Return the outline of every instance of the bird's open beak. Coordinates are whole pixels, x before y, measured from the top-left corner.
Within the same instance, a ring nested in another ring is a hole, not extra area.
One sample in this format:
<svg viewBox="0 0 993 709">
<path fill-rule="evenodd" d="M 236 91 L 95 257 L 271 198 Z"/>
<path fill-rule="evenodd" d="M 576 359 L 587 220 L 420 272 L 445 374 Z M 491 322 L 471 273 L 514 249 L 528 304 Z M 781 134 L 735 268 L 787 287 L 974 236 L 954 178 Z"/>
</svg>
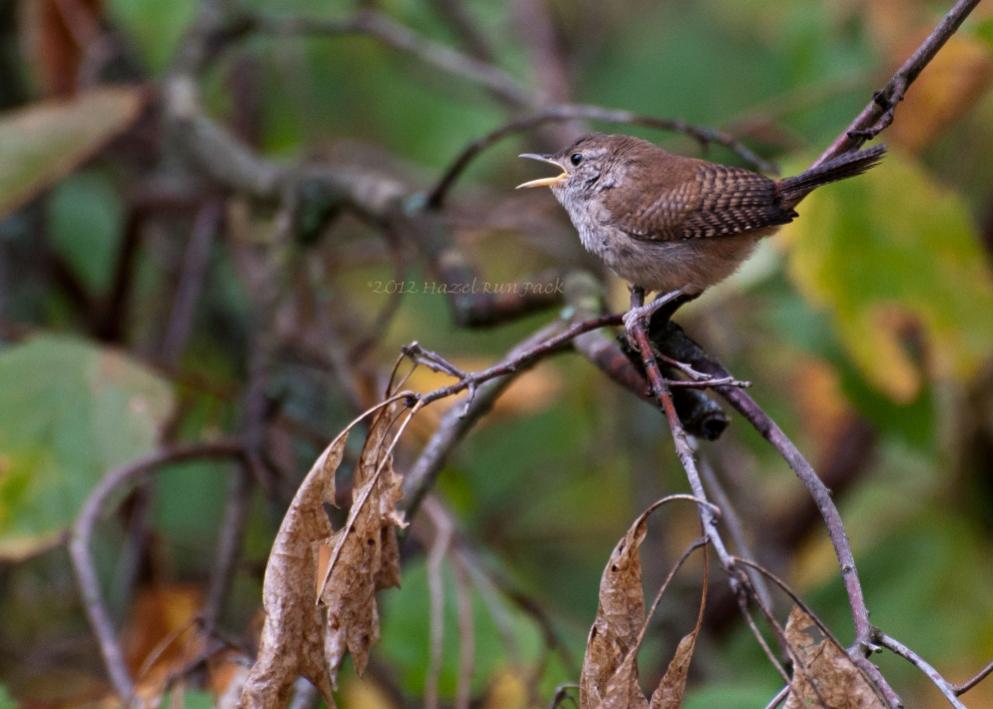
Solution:
<svg viewBox="0 0 993 709">
<path fill-rule="evenodd" d="M 564 181 L 568 178 L 568 174 L 563 170 L 560 175 L 536 179 L 517 185 L 515 189 L 541 187 L 550 187 Z M 547 155 L 536 154 L 532 153 L 526 153 L 518 156 L 521 158 L 533 159 L 551 164 L 561 169 L 561 165 Z"/>
</svg>

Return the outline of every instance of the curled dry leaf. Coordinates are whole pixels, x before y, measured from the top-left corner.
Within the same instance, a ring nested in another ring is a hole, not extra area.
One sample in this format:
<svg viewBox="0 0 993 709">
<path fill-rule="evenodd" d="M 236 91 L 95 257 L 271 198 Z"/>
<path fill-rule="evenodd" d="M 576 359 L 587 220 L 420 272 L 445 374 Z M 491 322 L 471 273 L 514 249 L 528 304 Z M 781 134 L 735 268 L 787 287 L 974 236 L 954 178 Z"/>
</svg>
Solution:
<svg viewBox="0 0 993 709">
<path fill-rule="evenodd" d="M 390 448 L 392 437 L 390 433 L 400 405 L 395 404 L 380 411 L 373 421 L 354 476 L 352 504 L 347 522 L 331 539 L 331 561 L 320 594 L 321 604 L 327 608 L 327 623 L 324 642 L 326 659 L 333 679 L 346 651 L 352 655 L 356 670 L 361 676 L 367 664 L 369 648 L 379 638 L 379 617 L 375 594 L 379 590 L 400 584 L 399 552 L 396 530 L 405 526 L 397 507 L 402 495 L 402 477 L 393 470 Z"/>
<path fill-rule="evenodd" d="M 396 404 L 380 409 L 373 419 L 354 477 L 352 506 L 344 528 L 334 533 L 324 507 L 335 500 L 334 477 L 342 458 L 347 436 L 341 434 L 318 459 L 300 487 L 280 527 L 267 566 L 263 590 L 265 617 L 258 657 L 246 681 L 241 698 L 241 707 L 284 706 L 295 678 L 302 675 L 318 688 L 329 706 L 335 707 L 331 693 L 345 652 L 351 653 L 360 675 L 367 664 L 369 647 L 380 636 L 375 591 L 399 584 L 399 553 L 395 530 L 404 524 L 396 506 L 402 496 L 401 477 L 392 469 L 390 432 L 400 406 Z"/>
<path fill-rule="evenodd" d="M 651 698 L 650 709 L 678 709 L 682 705 L 689 669 L 694 652 L 696 640 L 702 627 L 709 584 L 709 578 L 706 551 L 704 547 L 704 572 L 699 609 L 696 623 L 692 631 L 681 639 L 669 664 L 666 671 Z"/>
<path fill-rule="evenodd" d="M 645 617 L 641 564 L 639 554 L 645 536 L 648 516 L 662 504 L 663 500 L 654 504 L 639 516 L 614 549 L 601 579 L 597 615 L 589 635 L 580 681 L 580 706 L 584 708 L 623 709 L 670 709 L 680 706 L 696 638 L 702 625 L 704 602 L 702 598 L 695 628 L 679 644 L 677 651 L 650 702 L 642 692 L 638 679 L 637 654 L 651 617 Z M 706 576 L 702 592 L 706 596 Z"/>
<path fill-rule="evenodd" d="M 637 669 L 633 658 L 628 665 L 624 662 L 630 652 L 636 651 L 637 638 L 644 620 L 644 602 L 639 551 L 646 534 L 646 524 L 651 508 L 639 516 L 615 547 L 601 578 L 597 615 L 589 634 L 580 679 L 580 703 L 582 707 L 604 707 L 608 695 L 619 696 L 619 688 L 610 686 L 612 678 L 619 673 L 637 689 Z"/>
<path fill-rule="evenodd" d="M 808 613 L 795 605 L 789 616 L 785 629 L 785 636 L 793 664 L 793 675 L 785 707 L 791 709 L 826 706 L 835 709 L 881 709 L 887 705 L 878 695 L 873 685 L 832 637 L 826 637 Z"/>
<path fill-rule="evenodd" d="M 283 520 L 274 542 L 266 569 L 263 588 L 263 604 L 265 615 L 258 655 L 245 683 L 240 702 L 241 707 L 264 707 L 285 706 L 292 686 L 298 676 L 304 676 L 318 688 L 329 706 L 334 706 L 331 694 L 332 680 L 324 656 L 323 618 L 317 605 L 314 580 L 317 574 L 319 545 L 327 540 L 333 532 L 323 505 L 334 501 L 334 475 L 341 461 L 347 437 L 342 434 L 320 456 L 300 486 Z"/>
</svg>

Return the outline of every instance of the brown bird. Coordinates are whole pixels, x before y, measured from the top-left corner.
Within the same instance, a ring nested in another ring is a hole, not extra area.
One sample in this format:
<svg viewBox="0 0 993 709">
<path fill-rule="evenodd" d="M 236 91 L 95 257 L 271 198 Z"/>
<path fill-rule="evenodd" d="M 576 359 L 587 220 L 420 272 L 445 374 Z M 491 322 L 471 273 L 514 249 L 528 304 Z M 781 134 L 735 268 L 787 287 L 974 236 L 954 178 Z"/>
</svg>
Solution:
<svg viewBox="0 0 993 709">
<path fill-rule="evenodd" d="M 748 257 L 759 240 L 797 217 L 794 207 L 810 191 L 827 183 L 858 175 L 876 165 L 885 153 L 885 146 L 847 153 L 794 177 L 776 181 L 752 171 L 672 154 L 645 140 L 625 135 L 589 134 L 558 153 L 543 155 L 527 153 L 520 156 L 553 164 L 563 170 L 559 175 L 525 182 L 517 188 L 548 186 L 568 213 L 586 249 L 601 258 L 612 271 L 636 287 L 665 294 L 668 300 L 686 302 L 731 274 Z"/>
</svg>

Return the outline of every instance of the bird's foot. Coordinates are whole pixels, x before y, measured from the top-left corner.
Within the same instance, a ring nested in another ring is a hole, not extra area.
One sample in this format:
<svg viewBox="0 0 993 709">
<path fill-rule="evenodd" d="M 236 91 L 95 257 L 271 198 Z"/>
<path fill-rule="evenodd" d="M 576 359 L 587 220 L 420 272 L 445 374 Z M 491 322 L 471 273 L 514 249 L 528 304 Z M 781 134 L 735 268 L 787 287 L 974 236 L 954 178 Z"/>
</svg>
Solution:
<svg viewBox="0 0 993 709">
<path fill-rule="evenodd" d="M 636 325 L 640 322 L 647 328 L 650 317 L 656 312 L 666 306 L 678 300 L 685 298 L 688 295 L 681 289 L 677 289 L 667 293 L 659 295 L 652 303 L 631 308 L 623 317 L 623 321 L 626 332 L 631 333 Z"/>
</svg>

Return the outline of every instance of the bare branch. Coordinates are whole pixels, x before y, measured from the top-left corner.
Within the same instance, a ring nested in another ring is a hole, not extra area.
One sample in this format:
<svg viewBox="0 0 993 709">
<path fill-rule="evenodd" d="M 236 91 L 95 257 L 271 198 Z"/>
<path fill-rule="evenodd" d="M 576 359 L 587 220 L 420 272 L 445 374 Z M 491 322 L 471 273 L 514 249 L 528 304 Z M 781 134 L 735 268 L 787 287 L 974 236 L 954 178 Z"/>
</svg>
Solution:
<svg viewBox="0 0 993 709">
<path fill-rule="evenodd" d="M 722 387 L 716 390 L 753 425 L 758 431 L 783 457 L 807 489 L 817 506 L 818 511 L 824 520 L 839 563 L 855 627 L 857 652 L 860 656 L 873 648 L 869 615 L 850 544 L 839 513 L 831 497 L 831 493 L 796 446 L 777 425 L 742 388 Z M 671 356 L 688 363 L 698 370 L 717 378 L 732 376 L 718 362 L 710 357 L 675 324 L 667 321 L 664 332 L 653 333 L 656 344 Z"/>
<path fill-rule="evenodd" d="M 105 504 L 122 487 L 163 466 L 195 459 L 244 459 L 244 448 L 240 442 L 231 440 L 192 444 L 164 449 L 107 473 L 85 501 L 70 532 L 68 546 L 72 564 L 83 601 L 84 610 L 99 644 L 104 663 L 116 692 L 123 700 L 128 701 L 134 696 L 134 684 L 126 665 L 116 632 L 104 599 L 90 546 L 94 530 Z"/>
<path fill-rule="evenodd" d="M 960 684 L 955 686 L 955 691 L 956 695 L 962 695 L 969 691 L 981 682 L 993 672 L 993 661 L 990 661 L 986 666 L 970 679 Z"/>
<path fill-rule="evenodd" d="M 865 142 L 874 138 L 891 124 L 896 107 L 909 87 L 977 5 L 980 0 L 958 0 L 941 21 L 916 50 L 897 70 L 882 89 L 875 93 L 873 99 L 811 166 L 817 166 L 846 152 L 857 149 Z"/>
<path fill-rule="evenodd" d="M 653 117 L 634 113 L 630 111 L 608 108 L 595 105 L 565 104 L 546 108 L 531 115 L 510 121 L 468 144 L 456 157 L 437 182 L 427 193 L 426 203 L 429 208 L 436 209 L 440 208 L 452 186 L 474 159 L 485 150 L 509 136 L 529 130 L 545 124 L 575 120 L 593 120 L 611 124 L 635 125 L 684 134 L 693 139 L 704 149 L 712 144 L 722 145 L 736 154 L 744 161 L 759 170 L 774 173 L 778 171 L 774 165 L 762 159 L 728 133 L 719 130 L 695 126 L 680 120 Z"/>
<path fill-rule="evenodd" d="M 951 685 L 939 672 L 919 655 L 902 643 L 881 631 L 877 631 L 874 638 L 879 644 L 907 660 L 927 676 L 952 707 L 959 709 L 966 709 L 965 705 L 958 700 L 956 688 Z"/>
<path fill-rule="evenodd" d="M 429 626 L 430 632 L 429 661 L 424 693 L 424 705 L 429 709 L 438 709 L 438 681 L 440 676 L 444 644 L 444 624 L 445 588 L 442 566 L 450 548 L 454 531 L 452 521 L 443 511 L 439 512 L 436 505 L 428 504 L 425 508 L 431 518 L 434 529 L 434 535 L 427 558 L 427 570 L 430 601 L 429 612 L 430 619 Z"/>
<path fill-rule="evenodd" d="M 406 475 L 404 485 L 407 517 L 413 518 L 424 495 L 430 489 L 449 454 L 510 383 L 515 376 L 542 357 L 556 351 L 581 333 L 618 322 L 621 316 L 608 316 L 579 322 L 563 330 L 565 323 L 557 320 L 526 339 L 510 351 L 503 362 L 482 372 L 466 374 L 454 384 L 424 395 L 426 403 L 459 393 L 471 386 L 476 389 L 473 399 L 464 410 L 454 407 L 445 414 L 438 428 Z"/>
<path fill-rule="evenodd" d="M 344 20 L 328 20 L 316 18 L 256 16 L 250 19 L 253 29 L 263 33 L 280 36 L 310 36 L 331 37 L 353 35 L 364 35 L 374 38 L 393 49 L 413 57 L 434 68 L 481 86 L 503 102 L 513 107 L 534 107 L 542 101 L 538 96 L 505 71 L 487 62 L 462 53 L 423 37 L 381 13 L 373 11 L 364 11 Z"/>
</svg>

